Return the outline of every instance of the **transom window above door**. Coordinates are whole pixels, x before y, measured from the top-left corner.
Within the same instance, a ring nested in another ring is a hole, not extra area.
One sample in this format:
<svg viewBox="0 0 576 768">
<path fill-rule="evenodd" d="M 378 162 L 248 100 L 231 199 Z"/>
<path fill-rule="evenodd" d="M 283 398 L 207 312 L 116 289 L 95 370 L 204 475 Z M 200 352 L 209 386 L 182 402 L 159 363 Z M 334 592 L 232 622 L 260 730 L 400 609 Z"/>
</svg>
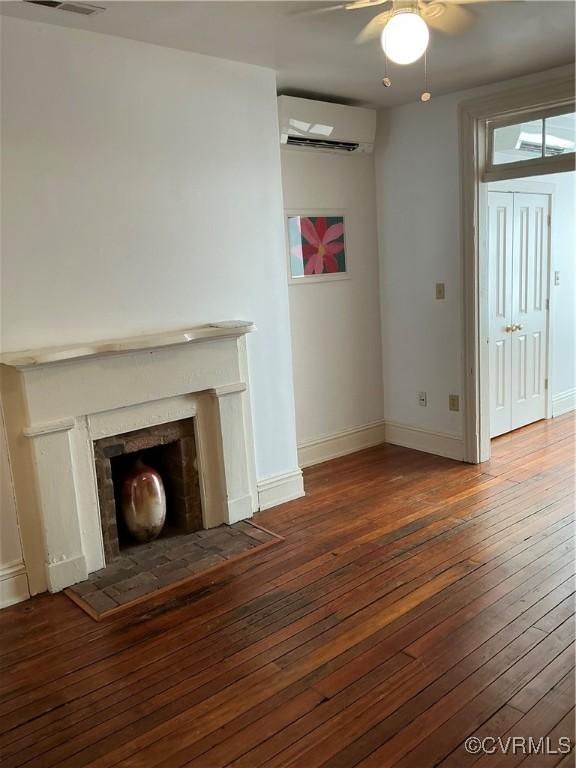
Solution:
<svg viewBox="0 0 576 768">
<path fill-rule="evenodd" d="M 565 107 L 551 113 L 526 116 L 523 120 L 505 121 L 500 120 L 488 123 L 485 180 L 543 173 L 550 173 L 574 169 L 576 144 L 576 112 Z"/>
</svg>

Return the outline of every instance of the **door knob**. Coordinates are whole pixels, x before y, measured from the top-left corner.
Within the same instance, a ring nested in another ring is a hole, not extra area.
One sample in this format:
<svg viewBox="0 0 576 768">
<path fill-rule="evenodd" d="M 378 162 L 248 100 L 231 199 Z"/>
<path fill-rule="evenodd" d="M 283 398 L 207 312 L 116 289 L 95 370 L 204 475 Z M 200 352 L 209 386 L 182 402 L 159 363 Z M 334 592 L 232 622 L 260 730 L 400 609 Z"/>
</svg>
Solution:
<svg viewBox="0 0 576 768">
<path fill-rule="evenodd" d="M 516 330 L 514 323 L 513 325 L 508 325 L 505 327 L 505 331 L 508 333 L 512 332 L 512 331 Z"/>
<path fill-rule="evenodd" d="M 523 329 L 523 325 L 518 323 L 514 323 L 513 325 L 512 323 L 511 329 L 514 333 L 514 331 L 519 331 Z"/>
</svg>

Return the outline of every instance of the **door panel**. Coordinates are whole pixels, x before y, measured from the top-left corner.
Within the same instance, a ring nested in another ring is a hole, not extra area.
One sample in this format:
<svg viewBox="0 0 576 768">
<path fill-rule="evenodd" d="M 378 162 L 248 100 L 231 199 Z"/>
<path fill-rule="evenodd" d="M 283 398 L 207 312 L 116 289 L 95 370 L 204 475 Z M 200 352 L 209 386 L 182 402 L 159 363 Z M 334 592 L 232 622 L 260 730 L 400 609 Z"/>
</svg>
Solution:
<svg viewBox="0 0 576 768">
<path fill-rule="evenodd" d="M 489 306 L 490 328 L 490 390 L 491 412 L 491 437 L 511 430 L 511 395 L 512 391 L 511 372 L 512 356 L 511 333 L 505 330 L 511 324 L 512 306 L 512 266 L 513 255 L 514 197 L 513 193 L 489 192 L 488 240 L 490 280 L 490 297 Z"/>
<path fill-rule="evenodd" d="M 522 327 L 512 333 L 512 369 L 511 424 L 514 429 L 542 418 L 546 416 L 545 369 L 548 313 L 546 308 L 548 263 L 548 226 L 549 200 L 548 195 L 514 193 L 514 244 L 513 285 L 518 287 L 513 289 L 512 322 Z"/>
<path fill-rule="evenodd" d="M 548 235 L 549 197 L 543 194 L 500 192 L 488 192 L 488 240 L 490 280 L 490 341 L 491 436 L 493 437 L 545 417 L 546 413 L 546 399 L 545 382 L 546 377 L 548 312 L 547 308 L 549 243 Z"/>
</svg>

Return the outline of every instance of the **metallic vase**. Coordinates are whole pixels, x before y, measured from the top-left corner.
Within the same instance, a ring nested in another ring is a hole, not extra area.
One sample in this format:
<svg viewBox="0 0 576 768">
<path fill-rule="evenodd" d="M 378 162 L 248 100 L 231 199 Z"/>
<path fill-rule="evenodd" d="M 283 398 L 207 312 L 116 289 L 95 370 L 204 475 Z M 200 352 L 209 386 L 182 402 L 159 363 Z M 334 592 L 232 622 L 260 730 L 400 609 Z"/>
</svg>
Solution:
<svg viewBox="0 0 576 768">
<path fill-rule="evenodd" d="M 122 514 L 128 531 L 140 542 L 147 542 L 156 538 L 160 533 L 164 525 L 166 517 L 166 499 L 164 487 L 161 477 L 155 470 L 138 460 L 133 469 L 124 479 L 122 487 Z"/>
</svg>

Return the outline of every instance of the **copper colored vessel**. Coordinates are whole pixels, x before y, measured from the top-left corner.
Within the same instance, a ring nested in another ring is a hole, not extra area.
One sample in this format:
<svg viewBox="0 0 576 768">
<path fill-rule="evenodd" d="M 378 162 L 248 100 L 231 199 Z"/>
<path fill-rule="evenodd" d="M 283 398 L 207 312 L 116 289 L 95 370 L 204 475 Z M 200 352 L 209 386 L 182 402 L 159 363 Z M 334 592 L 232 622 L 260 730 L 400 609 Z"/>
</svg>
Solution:
<svg viewBox="0 0 576 768">
<path fill-rule="evenodd" d="M 131 471 L 125 478 L 122 485 L 122 514 L 128 531 L 140 542 L 147 542 L 156 538 L 160 533 L 164 525 L 166 517 L 166 499 L 164 487 L 161 477 L 157 471 L 138 460 Z"/>
</svg>

